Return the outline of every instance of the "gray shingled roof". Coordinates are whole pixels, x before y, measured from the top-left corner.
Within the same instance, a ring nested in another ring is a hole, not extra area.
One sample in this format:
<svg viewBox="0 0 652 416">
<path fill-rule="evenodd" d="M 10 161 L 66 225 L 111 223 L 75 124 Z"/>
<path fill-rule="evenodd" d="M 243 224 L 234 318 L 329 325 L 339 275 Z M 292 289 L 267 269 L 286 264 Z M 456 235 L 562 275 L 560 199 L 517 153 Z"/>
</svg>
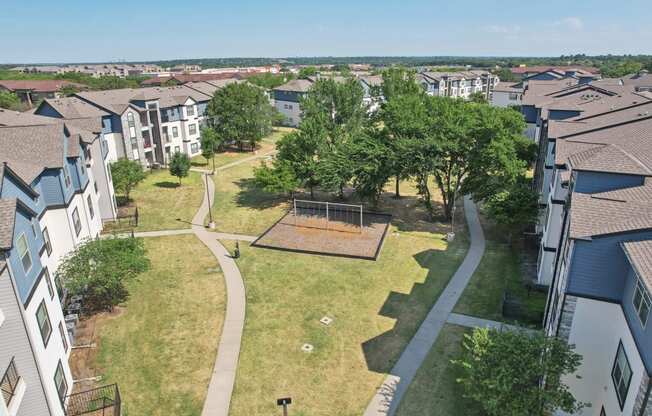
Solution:
<svg viewBox="0 0 652 416">
<path fill-rule="evenodd" d="M 278 87 L 274 88 L 274 90 L 278 91 L 301 92 L 306 92 L 312 87 L 313 83 L 312 81 L 304 79 L 294 79 Z"/>
<path fill-rule="evenodd" d="M 64 118 L 68 119 L 87 118 L 108 116 L 109 113 L 77 97 L 63 97 L 65 98 L 51 99 L 46 99 L 44 102 L 48 104 L 58 112 Z"/>
<path fill-rule="evenodd" d="M 20 126 L 33 125 L 54 124 L 61 123 L 61 120 L 57 119 L 33 114 L 29 112 L 20 112 L 2 109 L 0 109 L 0 126 Z"/>
<path fill-rule="evenodd" d="M 17 203 L 17 198 L 8 198 L 6 199 L 0 199 L 0 250 L 10 250 L 13 244 L 13 236 Z"/>
<path fill-rule="evenodd" d="M 569 233 L 570 238 L 585 239 L 602 235 L 652 228 L 652 199 L 626 199 L 627 194 L 619 194 L 620 200 L 611 191 L 606 193 L 590 194 L 573 193 L 571 199 L 571 209 Z M 649 190 L 639 190 L 639 192 L 649 192 Z"/>
<path fill-rule="evenodd" d="M 64 154 L 64 138 L 63 123 L 45 125 L 10 127 L 0 127 L 0 162 L 4 162 L 27 183 L 31 184 L 42 171 L 47 168 L 59 168 L 63 166 Z"/>
<path fill-rule="evenodd" d="M 633 241 L 620 243 L 629 261 L 636 273 L 646 285 L 649 290 L 652 290 L 652 240 L 645 240 L 641 241 Z"/>
</svg>

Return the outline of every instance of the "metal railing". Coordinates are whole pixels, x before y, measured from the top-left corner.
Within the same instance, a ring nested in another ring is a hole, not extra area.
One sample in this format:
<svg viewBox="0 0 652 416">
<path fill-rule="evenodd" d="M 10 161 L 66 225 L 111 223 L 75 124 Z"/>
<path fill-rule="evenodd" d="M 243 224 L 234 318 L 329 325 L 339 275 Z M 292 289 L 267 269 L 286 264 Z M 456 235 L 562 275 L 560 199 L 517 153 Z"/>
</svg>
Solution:
<svg viewBox="0 0 652 416">
<path fill-rule="evenodd" d="M 112 384 L 81 392 L 71 394 L 66 397 L 66 416 L 90 415 L 93 416 L 120 416 L 121 412 L 121 397 L 117 384 Z"/>
<path fill-rule="evenodd" d="M 6 404 L 8 406 L 15 395 L 20 378 L 20 376 L 16 368 L 14 359 L 13 357 L 3 376 L 0 382 L 0 389 L 2 392 L 3 397 Z"/>
</svg>

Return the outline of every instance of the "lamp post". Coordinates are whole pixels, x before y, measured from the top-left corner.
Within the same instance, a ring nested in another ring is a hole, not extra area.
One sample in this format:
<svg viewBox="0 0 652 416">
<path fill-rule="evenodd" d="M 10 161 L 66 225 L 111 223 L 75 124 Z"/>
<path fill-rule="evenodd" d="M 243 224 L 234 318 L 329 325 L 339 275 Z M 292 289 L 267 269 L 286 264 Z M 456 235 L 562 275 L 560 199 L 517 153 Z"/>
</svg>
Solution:
<svg viewBox="0 0 652 416">
<path fill-rule="evenodd" d="M 277 405 L 283 407 L 283 414 L 284 416 L 288 416 L 288 412 L 287 407 L 292 403 L 292 399 L 289 397 L 285 398 L 283 398 L 277 399 Z"/>
<path fill-rule="evenodd" d="M 209 214 L 209 222 L 208 227 L 211 229 L 215 229 L 216 226 L 213 220 L 212 214 L 212 210 L 210 196 L 208 181 L 208 175 L 204 173 L 206 189 Z"/>
</svg>

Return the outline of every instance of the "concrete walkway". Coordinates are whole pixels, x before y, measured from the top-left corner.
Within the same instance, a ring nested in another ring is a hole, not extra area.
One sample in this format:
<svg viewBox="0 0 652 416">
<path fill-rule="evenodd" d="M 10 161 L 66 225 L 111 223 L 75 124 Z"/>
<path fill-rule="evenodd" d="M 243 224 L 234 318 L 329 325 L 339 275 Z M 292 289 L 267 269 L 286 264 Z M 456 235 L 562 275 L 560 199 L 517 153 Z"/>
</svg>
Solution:
<svg viewBox="0 0 652 416">
<path fill-rule="evenodd" d="M 479 220 L 476 206 L 467 195 L 464 199 L 465 215 L 469 230 L 471 243 L 469 250 L 464 260 L 438 299 L 391 371 L 370 402 L 364 414 L 365 416 L 394 415 L 400 402 L 413 379 L 418 369 L 426 357 L 444 325 L 448 320 L 454 307 L 482 258 L 485 248 L 485 239 Z"/>
<path fill-rule="evenodd" d="M 500 331 L 506 330 L 513 331 L 534 331 L 530 329 L 508 324 L 501 322 L 455 313 L 451 313 L 447 319 L 447 323 L 472 328 L 485 328 L 496 329 Z"/>
<path fill-rule="evenodd" d="M 260 154 L 255 154 L 249 157 L 232 162 L 215 168 L 215 171 L 219 171 L 231 168 L 240 164 L 246 163 L 254 160 L 268 157 L 276 153 L 276 150 Z M 196 172 L 208 174 L 212 173 L 211 169 L 192 168 L 190 170 Z"/>
<path fill-rule="evenodd" d="M 202 416 L 227 416 L 234 384 L 239 356 L 242 333 L 244 327 L 245 311 L 245 289 L 239 269 L 227 250 L 218 240 L 220 234 L 208 231 L 202 225 L 206 216 L 214 194 L 214 182 L 210 181 L 202 181 L 208 185 L 208 195 L 204 194 L 204 199 L 192 222 L 192 231 L 210 250 L 217 259 L 224 275 L 227 293 L 227 301 L 226 314 L 221 334 L 217 333 L 215 336 L 220 338 L 217 354 L 203 409 Z M 221 236 L 229 236 L 227 233 Z"/>
</svg>

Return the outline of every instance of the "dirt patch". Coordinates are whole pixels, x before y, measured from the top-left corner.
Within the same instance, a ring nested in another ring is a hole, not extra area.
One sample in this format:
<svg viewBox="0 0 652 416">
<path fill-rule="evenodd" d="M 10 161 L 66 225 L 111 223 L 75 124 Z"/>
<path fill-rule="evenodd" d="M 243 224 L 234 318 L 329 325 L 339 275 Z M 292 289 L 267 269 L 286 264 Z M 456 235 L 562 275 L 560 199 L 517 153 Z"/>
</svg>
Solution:
<svg viewBox="0 0 652 416">
<path fill-rule="evenodd" d="M 299 216 L 295 218 L 292 212 L 290 211 L 253 243 L 251 246 L 315 254 L 321 254 L 374 260 L 378 257 L 386 233 L 392 218 L 389 214 L 369 212 L 363 213 L 363 228 L 344 221 L 332 221 L 327 222 L 323 219 L 306 216 Z"/>
</svg>

